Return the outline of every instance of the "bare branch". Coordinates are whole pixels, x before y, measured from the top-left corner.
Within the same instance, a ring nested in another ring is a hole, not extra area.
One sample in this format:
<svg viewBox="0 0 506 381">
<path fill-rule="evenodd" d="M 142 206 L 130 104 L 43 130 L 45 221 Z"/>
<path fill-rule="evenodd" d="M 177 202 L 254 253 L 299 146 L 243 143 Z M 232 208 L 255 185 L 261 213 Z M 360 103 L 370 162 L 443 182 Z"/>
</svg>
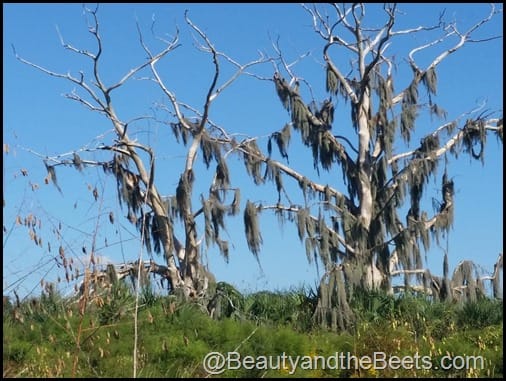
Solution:
<svg viewBox="0 0 506 381">
<path fill-rule="evenodd" d="M 391 35 L 391 30 L 394 24 L 395 18 L 394 14 L 396 7 L 394 4 L 391 9 L 386 7 L 385 10 L 389 16 L 389 19 L 386 25 L 369 46 L 370 47 L 374 47 L 376 43 L 378 43 L 377 53 L 372 62 L 365 68 L 364 77 L 362 78 L 368 78 L 371 71 L 376 65 L 380 59 L 382 54 L 384 51 L 384 47 Z M 364 56 L 368 54 L 369 48 L 364 49 Z M 384 32 L 386 32 L 386 36 L 382 37 Z M 379 40 L 379 44 L 377 41 Z"/>
<path fill-rule="evenodd" d="M 447 32 L 444 36 L 438 39 L 424 45 L 418 47 L 411 50 L 408 55 L 409 59 L 409 62 L 413 68 L 419 70 L 417 66 L 413 57 L 414 54 L 424 49 L 431 47 L 444 41 L 452 35 L 456 33 L 453 29 L 452 31 Z M 442 58 L 434 60 L 432 64 L 427 68 L 427 70 L 431 67 L 435 67 L 440 61 L 446 57 L 446 55 L 450 54 L 456 50 L 460 47 L 465 43 L 465 39 L 461 39 L 457 45 L 450 49 L 438 57 Z"/>
<path fill-rule="evenodd" d="M 163 51 L 154 56 L 150 53 L 148 48 L 144 43 L 140 29 L 140 28 L 137 24 L 137 30 L 138 28 L 140 42 L 142 46 L 149 55 L 150 59 L 144 63 L 132 69 L 122 78 L 115 84 L 108 88 L 108 93 L 124 84 L 125 82 L 138 72 L 146 67 L 151 65 L 151 61 L 156 62 L 162 58 L 167 54 L 175 49 L 180 46 L 178 34 L 174 38 Z"/>
<path fill-rule="evenodd" d="M 313 7 L 313 10 L 308 8 L 305 4 L 302 4 L 303 9 L 305 9 L 311 16 L 313 20 L 313 30 L 318 34 L 325 40 L 329 40 L 331 35 L 331 28 L 323 17 L 316 8 L 316 6 Z M 321 30 L 325 28 L 325 32 Z"/>
<path fill-rule="evenodd" d="M 84 55 L 94 60 L 96 57 L 94 54 L 87 51 L 86 50 L 78 49 L 73 46 L 69 44 L 65 43 L 64 39 L 59 30 L 58 26 L 56 26 L 56 30 L 63 48 L 74 52 L 80 54 Z"/>
<path fill-rule="evenodd" d="M 93 58 L 94 78 L 95 78 L 97 87 L 103 92 L 106 99 L 108 105 L 110 101 L 108 92 L 105 90 L 106 88 L 100 78 L 98 65 L 99 63 L 99 59 L 102 53 L 102 42 L 101 37 L 99 34 L 99 24 L 97 16 L 98 7 L 94 10 L 86 10 L 92 15 L 94 23 L 93 27 L 89 28 L 89 32 L 94 36 L 97 43 L 97 51 Z"/>
<path fill-rule="evenodd" d="M 220 68 L 217 56 L 217 52 L 213 45 L 210 41 L 205 33 L 204 33 L 195 25 L 192 22 L 188 17 L 188 11 L 185 11 L 185 19 L 188 24 L 196 31 L 206 43 L 212 53 L 213 58 L 213 62 L 215 66 L 215 73 L 213 77 L 212 82 L 208 91 L 205 102 L 203 115 L 201 123 L 201 129 L 203 129 L 207 120 L 208 115 L 211 101 L 210 100 L 212 96 L 218 80 L 220 72 Z"/>
<path fill-rule="evenodd" d="M 464 113 L 457 118 L 453 121 L 442 125 L 432 132 L 431 135 L 436 135 L 446 130 L 452 126 L 457 123 L 465 117 L 470 115 L 475 114 L 484 108 L 486 104 L 481 104 L 476 108 L 469 112 Z M 458 141 L 462 139 L 463 135 L 461 130 L 450 139 L 449 139 L 445 145 L 436 152 L 436 156 L 439 157 L 442 155 L 458 143 Z M 388 160 L 389 165 L 403 158 L 409 157 L 417 153 L 416 149 L 411 151 L 409 151 L 395 155 Z M 485 120 L 485 128 L 490 131 L 497 131 L 498 128 L 494 125 L 500 120 L 497 118 Z"/>
<path fill-rule="evenodd" d="M 442 147 L 435 152 L 435 156 L 438 157 L 442 156 L 445 153 L 459 142 L 463 137 L 465 133 L 464 130 L 460 130 L 457 134 L 447 141 L 447 143 Z M 497 131 L 499 128 L 494 125 L 491 125 L 496 123 L 500 120 L 498 119 L 490 119 L 486 121 L 484 126 L 485 130 L 493 131 Z"/>
<path fill-rule="evenodd" d="M 440 15 L 438 24 L 431 26 L 420 26 L 413 28 L 395 31 L 392 31 L 391 34 L 393 36 L 400 35 L 411 34 L 422 31 L 431 31 L 442 27 L 443 25 L 443 21 L 442 21 L 445 12 L 443 11 Z"/>
<path fill-rule="evenodd" d="M 287 73 L 288 73 L 291 78 L 289 82 L 292 87 L 297 81 L 302 80 L 296 76 L 291 69 L 291 67 L 296 65 L 297 64 L 303 59 L 311 54 L 310 52 L 305 53 L 299 56 L 296 60 L 291 63 L 287 63 L 283 55 L 279 46 L 279 41 L 276 41 L 276 43 L 272 43 L 274 49 L 277 54 L 277 59 L 282 63 L 283 67 Z"/>
<path fill-rule="evenodd" d="M 344 11 L 336 4 L 332 4 L 333 7 L 336 11 L 339 17 L 338 18 L 339 22 L 342 22 L 345 27 L 353 34 L 355 35 L 355 28 L 347 21 L 346 17 L 353 11 L 353 7 L 348 8 Z M 334 24 L 337 25 L 337 24 L 338 23 Z"/>
<path fill-rule="evenodd" d="M 238 77 L 245 73 L 245 70 L 255 65 L 271 61 L 271 59 L 266 59 L 262 53 L 258 59 L 247 63 L 243 65 L 240 64 L 227 55 L 220 52 L 216 52 L 218 56 L 222 57 L 232 64 L 237 67 L 237 71 L 222 85 L 213 93 L 209 99 L 210 102 L 214 101 L 219 94 L 226 88 L 232 84 Z"/>
<path fill-rule="evenodd" d="M 106 106 L 103 102 L 87 84 L 83 80 L 82 75 L 80 80 L 72 76 L 68 72 L 67 74 L 63 74 L 52 71 L 25 59 L 19 56 L 13 45 L 13 49 L 16 59 L 23 63 L 36 69 L 48 75 L 53 77 L 65 79 L 70 81 L 83 88 L 104 111 L 105 113 Z"/>
<path fill-rule="evenodd" d="M 248 155 L 252 156 L 256 159 L 266 163 L 269 162 L 269 164 L 275 166 L 283 172 L 299 182 L 302 182 L 306 177 L 298 172 L 292 168 L 282 163 L 267 157 L 260 152 L 253 152 L 246 147 L 245 143 L 249 140 L 246 140 L 237 146 L 235 149 Z M 309 185 L 313 190 L 324 194 L 327 189 L 331 195 L 333 195 L 339 198 L 345 198 L 346 202 L 352 205 L 351 201 L 343 194 L 331 187 L 325 186 L 312 181 L 310 181 Z M 257 138 L 252 138 L 252 140 Z"/>
<path fill-rule="evenodd" d="M 491 3 L 491 10 L 488 16 L 484 18 L 475 24 L 463 34 L 458 31 L 456 25 L 452 24 L 448 25 L 445 29 L 445 35 L 440 38 L 422 46 L 412 49 L 408 55 L 410 64 L 414 69 L 419 70 L 423 74 L 427 71 L 434 68 L 442 62 L 448 56 L 464 46 L 466 42 L 476 41 L 471 39 L 471 34 L 483 25 L 491 20 L 494 15 L 500 12 L 495 10 L 495 6 Z M 457 43 L 452 47 L 446 50 L 436 57 L 423 71 L 418 68 L 413 57 L 415 53 L 427 48 L 435 45 L 445 40 L 452 35 L 456 35 L 460 37 Z M 394 105 L 402 101 L 405 92 L 403 91 L 393 98 L 392 102 Z M 501 37 L 495 36 L 487 39 L 475 40 L 478 41 L 488 41 Z"/>
<path fill-rule="evenodd" d="M 90 102 L 85 100 L 80 96 L 74 90 L 70 93 L 65 95 L 65 97 L 71 100 L 77 101 L 90 110 L 93 111 L 101 113 L 105 113 L 104 108 L 100 107 L 93 106 Z"/>
</svg>

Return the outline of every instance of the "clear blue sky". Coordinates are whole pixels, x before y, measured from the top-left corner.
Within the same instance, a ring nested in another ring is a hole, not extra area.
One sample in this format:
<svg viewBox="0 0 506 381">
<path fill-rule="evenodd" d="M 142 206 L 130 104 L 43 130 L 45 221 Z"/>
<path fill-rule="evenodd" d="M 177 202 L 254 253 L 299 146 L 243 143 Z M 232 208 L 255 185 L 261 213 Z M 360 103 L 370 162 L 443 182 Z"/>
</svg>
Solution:
<svg viewBox="0 0 506 381">
<path fill-rule="evenodd" d="M 83 245 L 90 247 L 97 218 L 100 214 L 97 244 L 100 254 L 116 262 L 136 259 L 139 249 L 134 228 L 130 226 L 116 202 L 115 181 L 93 167 L 80 174 L 72 168 L 56 168 L 63 195 L 53 186 L 44 184 L 45 168 L 39 157 L 25 151 L 23 147 L 51 156 L 109 142 L 112 137 L 108 120 L 63 97 L 74 88 L 69 82 L 49 77 L 15 60 L 11 43 L 24 58 L 58 72 L 77 74 L 80 69 L 90 73 L 89 64 L 81 57 L 62 49 L 56 27 L 69 44 L 92 50 L 95 45 L 87 30 L 81 4 L 42 5 L 24 4 L 4 4 L 3 68 L 4 90 L 3 140 L 11 149 L 3 156 L 4 216 L 3 293 L 17 289 L 21 294 L 41 292 L 37 285 L 41 278 L 54 282 L 59 274 L 52 259 L 59 244 L 53 230 L 61 220 L 64 246 L 77 262 Z M 212 63 L 209 56 L 194 49 L 191 30 L 183 20 L 184 9 L 188 9 L 190 18 L 208 35 L 217 49 L 244 63 L 258 57 L 258 51 L 274 54 L 271 41 L 278 39 L 288 62 L 309 51 L 311 54 L 292 69 L 312 83 L 318 101 L 324 100 L 325 76 L 321 69 L 323 41 L 313 32 L 308 14 L 297 4 L 225 4 L 213 5 L 191 4 L 109 4 L 100 6 L 99 16 L 104 46 L 103 77 L 107 84 L 116 81 L 146 58 L 139 45 L 135 22 L 139 23 L 153 49 L 161 47 L 150 36 L 150 28 L 154 19 L 157 34 L 169 38 L 179 26 L 182 46 L 160 63 L 160 72 L 180 100 L 201 109 L 212 74 Z M 490 272 L 503 244 L 503 147 L 492 137 L 487 144 L 484 166 L 462 154 L 458 162 L 451 158 L 448 171 L 455 181 L 456 205 L 454 227 L 450 234 L 449 253 L 451 270 L 462 259 L 471 259 Z M 287 222 L 281 231 L 275 217 L 270 212 L 262 212 L 261 221 L 264 245 L 260 256 L 261 270 L 246 245 L 242 215 L 227 220 L 229 239 L 233 242 L 228 265 L 220 256 L 217 248 L 211 247 L 206 256 L 217 279 L 233 283 L 242 290 L 283 289 L 304 284 L 314 287 L 318 279 L 315 266 L 308 264 L 303 246 L 299 243 L 295 226 Z M 438 96 L 435 101 L 448 111 L 449 120 L 475 108 L 482 101 L 487 100 L 486 109 L 497 113 L 503 106 L 503 38 L 480 44 L 470 44 L 443 62 L 438 71 Z M 243 78 L 226 90 L 211 110 L 211 119 L 232 132 L 261 137 L 259 145 L 266 148 L 268 134 L 282 127 L 289 120 L 270 82 Z M 184 162 L 184 150 L 176 145 L 169 129 L 147 120 L 133 125 L 130 135 L 157 148 L 158 171 L 157 184 L 162 194 L 173 194 Z M 464 30 L 490 12 L 487 4 L 401 4 L 397 28 L 434 24 L 441 9 Z M 155 86 L 146 81 L 134 80 L 114 95 L 116 111 L 123 120 L 151 113 L 154 102 L 167 102 Z M 242 199 L 274 204 L 278 196 L 273 185 L 257 187 L 242 174 L 243 163 L 231 158 L 232 185 L 242 188 Z M 407 84 L 406 65 L 401 53 L 432 40 L 434 35 L 418 34 L 393 40 L 391 54 L 397 53 L 397 91 Z M 313 169 L 311 153 L 301 149 L 298 136 L 293 135 L 290 164 L 318 181 Z M 41 218 L 43 249 L 30 242 L 26 228 L 13 225 L 16 215 L 24 217 L 31 213 Z M 433 273 L 442 274 L 442 250 L 434 244 L 427 254 L 427 264 Z M 439 121 L 421 118 L 412 144 L 418 144 L 419 138 L 441 125 Z M 501 13 L 476 36 L 502 35 L 503 19 Z M 428 185 L 425 195 L 430 215 L 432 197 L 440 199 L 440 169 L 437 180 Z M 348 110 L 342 112 L 334 126 L 340 133 L 351 136 Z M 212 172 L 199 165 L 201 182 L 196 194 L 206 193 Z M 445 45 L 417 55 L 421 66 L 428 64 Z M 340 168 L 320 179 L 342 189 Z M 88 186 L 105 188 L 102 209 L 94 201 Z M 378 7 L 368 7 L 367 16 L 373 26 L 380 26 Z M 266 76 L 272 76 L 273 66 L 265 65 L 254 70 Z M 286 188 L 299 194 L 297 185 L 285 177 Z M 114 227 L 107 221 L 110 210 L 117 216 Z M 349 63 L 343 59 L 343 71 L 347 72 Z M 40 188 L 33 192 L 30 184 L 38 184 Z M 396 152 L 408 149 L 399 143 Z M 53 248 L 50 254 L 46 248 L 49 240 Z M 28 170 L 28 176 L 22 176 L 21 169 Z M 102 245 L 107 235 L 109 247 Z"/>
</svg>

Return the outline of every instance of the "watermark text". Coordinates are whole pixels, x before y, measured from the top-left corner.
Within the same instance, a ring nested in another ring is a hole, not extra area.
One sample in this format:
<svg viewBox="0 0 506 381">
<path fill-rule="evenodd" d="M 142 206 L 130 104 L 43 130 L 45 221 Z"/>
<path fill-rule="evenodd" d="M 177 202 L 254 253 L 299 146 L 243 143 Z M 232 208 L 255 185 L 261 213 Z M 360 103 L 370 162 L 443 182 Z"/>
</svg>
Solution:
<svg viewBox="0 0 506 381">
<path fill-rule="evenodd" d="M 366 355 L 358 356 L 354 355 L 349 352 L 336 352 L 331 356 L 310 355 L 300 356 L 288 355 L 284 352 L 278 355 L 259 356 L 243 355 L 236 351 L 224 353 L 218 352 L 211 352 L 206 355 L 203 361 L 204 369 L 210 374 L 220 374 L 227 370 L 251 369 L 262 370 L 283 370 L 291 375 L 295 373 L 297 369 L 306 370 L 361 370 L 410 369 L 423 370 L 438 369 L 434 365 L 430 356 L 423 356 L 416 353 L 410 356 L 402 356 L 388 355 L 383 352 L 373 352 L 371 356 Z M 451 356 L 447 355 L 440 358 L 439 368 L 444 370 L 455 369 L 484 369 L 485 363 L 483 356 Z"/>
</svg>

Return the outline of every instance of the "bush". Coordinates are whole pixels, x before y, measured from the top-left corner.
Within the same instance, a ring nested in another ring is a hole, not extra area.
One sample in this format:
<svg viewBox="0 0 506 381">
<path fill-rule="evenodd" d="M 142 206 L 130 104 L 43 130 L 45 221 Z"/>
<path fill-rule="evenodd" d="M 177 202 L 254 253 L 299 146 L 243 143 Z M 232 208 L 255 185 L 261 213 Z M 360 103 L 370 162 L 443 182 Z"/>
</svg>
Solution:
<svg viewBox="0 0 506 381">
<path fill-rule="evenodd" d="M 459 326 L 465 327 L 482 328 L 487 326 L 500 324 L 503 320 L 503 300 L 498 300 L 486 298 L 482 298 L 474 302 L 464 303 L 457 315 L 457 322 Z"/>
</svg>

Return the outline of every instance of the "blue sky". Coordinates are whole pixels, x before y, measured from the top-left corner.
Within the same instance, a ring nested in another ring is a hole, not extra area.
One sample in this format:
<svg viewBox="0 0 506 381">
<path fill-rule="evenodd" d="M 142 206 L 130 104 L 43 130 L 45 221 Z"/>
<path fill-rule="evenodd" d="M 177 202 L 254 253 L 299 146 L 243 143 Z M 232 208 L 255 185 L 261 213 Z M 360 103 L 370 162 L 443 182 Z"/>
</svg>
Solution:
<svg viewBox="0 0 506 381">
<path fill-rule="evenodd" d="M 68 43 L 91 50 L 95 45 L 88 31 L 80 4 L 37 5 L 31 4 L 4 4 L 4 23 L 3 66 L 4 90 L 3 140 L 10 152 L 4 155 L 3 173 L 4 197 L 4 293 L 17 288 L 20 293 L 41 292 L 37 285 L 41 278 L 54 282 L 59 274 L 52 259 L 59 244 L 53 229 L 62 223 L 62 245 L 78 262 L 83 245 L 89 247 L 95 231 L 100 254 L 116 262 L 136 259 L 139 249 L 134 228 L 130 226 L 116 202 L 115 182 L 100 170 L 89 168 L 82 174 L 71 168 L 56 168 L 62 195 L 51 185 L 44 185 L 46 170 L 40 158 L 24 149 L 28 148 L 43 155 L 53 156 L 110 141 L 112 137 L 108 120 L 63 97 L 74 89 L 71 83 L 52 78 L 16 61 L 11 43 L 22 57 L 55 71 L 66 73 L 90 72 L 89 64 L 81 57 L 62 49 L 57 29 Z M 103 77 L 106 83 L 117 81 L 133 67 L 144 61 L 145 53 L 139 48 L 136 19 L 154 51 L 161 46 L 149 36 L 152 23 L 157 34 L 169 39 L 179 27 L 181 46 L 160 62 L 160 70 L 166 82 L 180 100 L 200 108 L 212 77 L 212 62 L 209 56 L 194 49 L 194 36 L 182 17 L 187 8 L 190 18 L 207 34 L 217 49 L 244 63 L 258 58 L 259 50 L 273 56 L 272 41 L 279 39 L 279 45 L 289 62 L 308 52 L 310 54 L 292 69 L 312 84 L 318 101 L 325 99 L 325 76 L 321 69 L 323 41 L 313 32 L 308 14 L 297 4 L 132 4 L 114 5 L 100 5 L 99 16 L 104 46 Z M 455 223 L 449 237 L 450 269 L 463 259 L 471 259 L 490 272 L 503 244 L 503 147 L 491 136 L 485 150 L 485 166 L 462 153 L 458 161 L 451 158 L 448 169 L 455 182 L 456 196 Z M 273 214 L 262 212 L 261 221 L 264 245 L 259 257 L 261 269 L 246 246 L 242 215 L 227 220 L 228 237 L 233 243 L 228 265 L 220 256 L 217 248 L 211 247 L 205 257 L 217 279 L 233 283 L 242 290 L 283 289 L 304 284 L 314 288 L 318 278 L 314 264 L 308 264 L 303 246 L 299 243 L 295 226 L 287 222 L 281 231 Z M 448 119 L 452 119 L 486 101 L 486 110 L 502 115 L 503 95 L 503 38 L 480 44 L 470 44 L 446 59 L 438 69 L 438 95 L 435 101 L 448 111 Z M 211 110 L 211 119 L 231 132 L 260 137 L 259 146 L 266 148 L 268 134 L 281 128 L 289 119 L 270 83 L 245 77 L 236 82 L 221 95 Z M 157 184 L 162 194 L 173 195 L 184 160 L 184 149 L 176 144 L 167 127 L 146 120 L 133 124 L 130 135 L 150 144 L 157 150 L 158 173 Z M 489 13 L 489 6 L 482 4 L 401 4 L 397 28 L 434 24 L 441 9 L 464 30 Z M 151 82 L 136 78 L 114 94 L 116 111 L 123 120 L 151 113 L 155 102 L 168 102 Z M 275 204 L 278 196 L 273 185 L 257 187 L 243 173 L 244 165 L 232 156 L 230 164 L 233 185 L 241 188 L 243 200 Z M 313 179 L 342 189 L 340 168 L 318 179 L 312 168 L 312 154 L 298 145 L 299 136 L 292 136 L 290 164 Z M 407 84 L 407 66 L 402 53 L 433 40 L 433 34 L 416 34 L 394 40 L 391 48 L 398 65 L 396 91 Z M 31 213 L 40 218 L 43 225 L 40 231 L 44 244 L 42 249 L 35 246 L 24 227 L 13 225 L 16 215 L 24 217 Z M 349 115 L 341 100 L 333 129 L 352 138 Z M 434 244 L 425 257 L 432 273 L 441 274 L 443 251 Z M 418 144 L 419 138 L 441 125 L 440 121 L 421 117 L 412 144 Z M 478 34 L 476 38 L 502 34 L 503 19 L 501 13 Z M 432 197 L 440 199 L 441 165 L 437 180 L 429 183 L 425 195 L 430 214 Z M 200 182 L 195 196 L 207 190 L 212 171 L 199 164 Z M 417 55 L 421 66 L 428 64 L 446 44 Z M 367 18 L 373 26 L 381 26 L 378 7 L 367 8 Z M 272 76 L 272 64 L 253 69 L 260 75 Z M 89 187 L 100 188 L 103 204 L 94 201 Z M 298 192 L 297 185 L 285 178 L 286 189 Z M 114 226 L 107 220 L 111 210 L 117 217 Z M 347 71 L 349 63 L 344 58 L 338 61 Z M 226 76 L 232 68 L 225 65 L 223 71 Z M 39 184 L 39 189 L 33 192 L 30 184 Z M 408 149 L 399 143 L 396 152 Z M 53 248 L 50 254 L 46 248 L 49 240 Z M 21 169 L 28 170 L 28 176 L 22 176 Z M 109 247 L 103 245 L 106 236 Z"/>
</svg>

